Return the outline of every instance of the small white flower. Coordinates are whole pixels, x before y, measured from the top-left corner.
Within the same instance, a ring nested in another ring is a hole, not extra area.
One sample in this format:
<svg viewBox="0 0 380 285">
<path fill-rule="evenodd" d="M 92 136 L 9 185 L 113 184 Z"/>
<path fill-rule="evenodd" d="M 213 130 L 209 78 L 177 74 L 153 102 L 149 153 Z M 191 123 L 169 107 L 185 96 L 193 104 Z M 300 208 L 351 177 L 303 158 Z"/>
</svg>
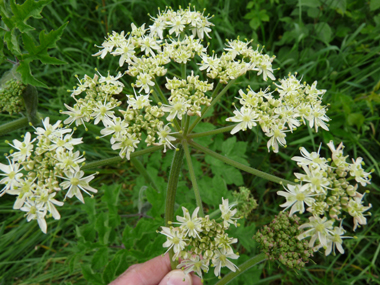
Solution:
<svg viewBox="0 0 380 285">
<path fill-rule="evenodd" d="M 193 213 L 191 217 L 190 216 L 189 211 L 184 207 L 182 207 L 184 217 L 178 216 L 176 218 L 179 223 L 174 223 L 176 224 L 180 224 L 180 226 L 185 232 L 185 236 L 194 237 L 194 238 L 198 237 L 199 238 L 198 232 L 202 232 L 202 219 L 198 217 L 197 216 L 199 209 L 199 207 L 196 208 Z"/>
<path fill-rule="evenodd" d="M 189 259 L 185 259 L 181 261 L 181 262 L 177 267 L 177 268 L 181 268 L 183 269 L 185 274 L 190 274 L 188 273 L 195 272 L 203 281 L 202 272 L 202 271 L 207 273 L 209 269 L 208 265 L 207 264 L 208 262 L 204 259 L 199 259 L 201 258 L 197 255 L 191 255 Z"/>
<path fill-rule="evenodd" d="M 166 152 L 166 148 L 167 146 L 170 150 L 171 149 L 176 147 L 170 142 L 176 140 L 176 138 L 172 136 L 170 136 L 171 132 L 171 130 L 168 124 L 164 126 L 159 125 L 157 134 L 159 138 L 159 142 L 154 144 L 157 145 L 164 145 L 164 153 Z"/>
<path fill-rule="evenodd" d="M 224 227 L 227 228 L 229 227 L 229 224 L 231 224 L 235 225 L 235 228 L 237 226 L 237 222 L 235 221 L 239 218 L 234 218 L 234 216 L 237 212 L 237 209 L 231 210 L 236 204 L 233 204 L 229 205 L 229 203 L 228 199 L 224 199 L 222 196 L 222 204 L 219 205 L 219 208 L 221 212 L 221 216 L 224 221 Z"/>
<path fill-rule="evenodd" d="M 321 157 L 320 156 L 319 152 L 320 154 L 321 144 L 317 152 L 314 152 L 310 153 L 303 147 L 299 148 L 302 155 L 302 157 L 296 156 L 291 159 L 295 161 L 296 161 L 299 166 L 309 166 L 309 165 L 313 168 L 317 168 L 325 170 L 328 168 L 327 161 L 325 158 Z"/>
<path fill-rule="evenodd" d="M 130 154 L 135 151 L 135 149 L 139 146 L 137 146 L 140 141 L 136 138 L 135 134 L 131 134 L 127 133 L 128 134 L 123 135 L 119 138 L 115 138 L 116 143 L 112 145 L 112 149 L 115 150 L 120 149 L 120 150 L 119 154 L 121 158 L 126 157 L 129 161 L 130 159 Z"/>
<path fill-rule="evenodd" d="M 152 81 L 153 77 L 150 74 L 146 73 L 140 73 L 137 77 L 136 83 L 135 86 L 137 87 L 141 87 L 139 91 L 144 90 L 144 92 L 148 94 L 150 90 L 150 86 L 154 86 L 156 84 Z"/>
<path fill-rule="evenodd" d="M 20 183 L 23 174 L 19 172 L 23 169 L 23 167 L 19 168 L 21 164 L 19 164 L 14 161 L 11 161 L 7 160 L 9 161 L 9 165 L 7 165 L 0 163 L 0 170 L 6 174 L 0 174 L 0 176 L 6 176 L 0 180 L 0 184 L 5 184 L 5 186 L 0 191 L 0 197 L 4 195 L 8 190 L 11 190 Z"/>
<path fill-rule="evenodd" d="M 284 146 L 286 143 L 285 137 L 286 137 L 285 131 L 283 127 L 283 126 L 274 125 L 269 131 L 270 132 L 265 133 L 266 136 L 270 137 L 270 139 L 267 143 L 268 153 L 272 148 L 273 152 L 278 153 L 278 147 L 279 149 L 278 143 L 282 146 Z"/>
<path fill-rule="evenodd" d="M 320 243 L 321 246 L 327 246 L 327 238 L 331 236 L 334 221 L 333 220 L 329 220 L 328 221 L 326 217 L 321 218 L 317 216 L 314 216 L 309 218 L 310 222 L 308 223 L 302 224 L 299 228 L 300 230 L 306 228 L 310 228 L 298 236 L 298 239 L 301 240 L 307 237 L 311 236 L 311 238 L 309 244 L 310 247 L 313 247 L 316 240 L 318 239 Z"/>
<path fill-rule="evenodd" d="M 58 192 L 54 192 L 50 194 L 48 192 L 46 189 L 41 190 L 42 194 L 38 197 L 37 201 L 43 203 L 44 203 L 44 207 L 52 214 L 52 216 L 55 220 L 59 220 L 61 216 L 60 215 L 58 211 L 54 205 L 61 206 L 63 206 L 64 203 L 60 201 L 59 201 L 54 198 L 57 193 Z"/>
<path fill-rule="evenodd" d="M 328 236 L 327 243 L 327 247 L 325 251 L 325 255 L 328 256 L 332 251 L 333 250 L 335 256 L 335 248 L 337 248 L 340 253 L 343 254 L 345 252 L 342 246 L 343 241 L 342 240 L 342 239 L 347 238 L 353 238 L 349 236 L 342 236 L 345 232 L 345 231 L 342 226 L 338 227 L 334 227 L 334 230 L 332 230 L 331 235 L 332 236 Z"/>
<path fill-rule="evenodd" d="M 365 195 L 359 194 L 361 193 L 356 193 L 356 197 L 350 199 L 350 200 L 347 207 L 348 211 L 348 212 L 354 219 L 354 225 L 353 229 L 355 232 L 359 224 L 362 225 L 366 225 L 367 221 L 363 214 L 365 212 L 370 209 L 372 206 L 370 203 L 367 207 L 362 205 L 363 201 L 362 200 L 364 196 Z"/>
<path fill-rule="evenodd" d="M 180 254 L 182 250 L 186 247 L 186 243 L 184 237 L 183 232 L 177 228 L 177 229 L 172 227 L 168 228 L 169 227 L 162 227 L 161 226 L 162 230 L 163 231 L 159 232 L 167 237 L 167 241 L 162 246 L 169 249 L 165 252 L 167 253 L 172 247 L 175 254 L 173 257 L 174 261 Z"/>
<path fill-rule="evenodd" d="M 176 116 L 179 120 L 182 120 L 182 116 L 187 113 L 189 107 L 191 106 L 189 101 L 182 97 L 177 97 L 168 103 L 171 105 L 163 105 L 161 109 L 165 112 L 169 112 L 170 113 L 168 117 L 167 118 L 168 121 L 172 121 Z"/>
<path fill-rule="evenodd" d="M 76 126 L 82 125 L 86 126 L 84 122 L 89 122 L 90 118 L 90 117 L 86 115 L 82 108 L 77 105 L 76 105 L 73 107 L 70 106 L 64 103 L 65 107 L 69 110 L 60 112 L 69 116 L 64 122 L 64 124 L 66 124 L 71 125 L 74 121 Z"/>
<path fill-rule="evenodd" d="M 111 120 L 114 116 L 114 111 L 110 111 L 115 107 L 114 104 L 112 102 L 108 102 L 108 104 L 105 100 L 104 103 L 98 101 L 94 108 L 93 113 L 90 115 L 95 118 L 94 124 L 96 125 L 101 121 L 102 121 L 104 125 L 108 125 Z"/>
<path fill-rule="evenodd" d="M 231 130 L 231 134 L 234 134 L 241 130 L 246 132 L 247 128 L 252 129 L 252 127 L 257 125 L 256 123 L 258 115 L 255 112 L 255 111 L 250 108 L 241 107 L 240 111 L 236 109 L 233 113 L 236 115 L 233 117 L 227 118 L 226 121 L 234 122 L 238 122 L 240 124 L 238 124 Z"/>
<path fill-rule="evenodd" d="M 227 266 L 231 271 L 235 272 L 238 267 L 233 263 L 229 260 L 227 258 L 233 259 L 237 259 L 240 257 L 231 251 L 227 251 L 223 249 L 219 250 L 220 249 L 216 249 L 214 258 L 212 260 L 213 265 L 215 266 L 214 273 L 216 276 L 220 276 L 220 274 L 221 268 Z"/>
<path fill-rule="evenodd" d="M 45 216 L 47 212 L 45 207 L 44 207 L 43 203 L 37 203 L 34 201 L 29 200 L 25 202 L 24 206 L 19 209 L 22 211 L 27 212 L 27 221 L 29 222 L 32 220 L 37 220 L 39 226 L 42 232 L 46 234 L 47 230 L 47 225 L 45 220 Z"/>
<path fill-rule="evenodd" d="M 304 204 L 305 203 L 309 206 L 310 206 L 314 203 L 315 199 L 310 197 L 314 196 L 316 195 L 312 195 L 307 189 L 303 191 L 301 191 L 301 186 L 299 185 L 295 185 L 287 184 L 288 188 L 287 189 L 284 185 L 284 189 L 287 191 L 286 192 L 282 191 L 278 191 L 277 194 L 286 198 L 287 202 L 279 206 L 283 207 L 287 207 L 283 210 L 285 211 L 290 207 L 292 207 L 290 211 L 289 216 L 292 216 L 295 212 L 304 213 L 305 209 Z"/>
<path fill-rule="evenodd" d="M 128 99 L 127 104 L 128 102 L 128 107 L 132 107 L 132 109 L 137 110 L 139 110 L 145 107 L 151 106 L 150 105 L 151 100 L 149 100 L 149 94 L 145 95 L 141 95 L 137 96 L 135 92 L 135 97 L 132 96 L 134 95 L 127 95 Z"/>
<path fill-rule="evenodd" d="M 178 15 L 169 21 L 167 23 L 168 26 L 173 27 L 169 30 L 169 34 L 175 33 L 177 37 L 183 30 L 184 30 L 186 22 L 186 19 L 179 15 Z"/>
<path fill-rule="evenodd" d="M 302 190 L 306 189 L 310 187 L 311 191 L 315 193 L 327 193 L 327 190 L 330 189 L 330 182 L 328 178 L 326 178 L 326 172 L 323 170 L 318 168 L 318 169 L 313 168 L 310 166 L 302 166 L 303 170 L 306 172 L 306 176 L 305 174 L 298 173 L 294 173 L 294 175 L 304 183 L 304 184 L 301 189 Z"/>
<path fill-rule="evenodd" d="M 352 158 L 353 164 L 350 165 L 350 175 L 356 178 L 354 179 L 363 186 L 365 186 L 368 184 L 370 184 L 370 173 L 365 172 L 362 168 L 363 163 L 363 159 L 360 157 L 359 156 L 356 160 L 356 161 L 353 159 Z"/>
<path fill-rule="evenodd" d="M 89 176 L 85 177 L 82 176 L 84 176 L 84 172 L 80 170 L 81 171 L 65 171 L 65 173 L 66 177 L 59 177 L 67 181 L 60 183 L 60 187 L 61 185 L 64 190 L 69 189 L 67 193 L 66 192 L 65 200 L 67 196 L 68 197 L 71 198 L 75 195 L 83 204 L 84 202 L 83 196 L 82 194 L 80 190 L 81 190 L 91 196 L 92 196 L 88 191 L 95 193 L 97 193 L 97 190 L 90 186 L 89 182 L 94 179 L 95 175 L 93 174 Z"/>
<path fill-rule="evenodd" d="M 56 166 L 62 170 L 74 170 L 79 172 L 80 168 L 79 164 L 85 161 L 85 157 L 84 159 L 82 154 L 82 156 L 80 155 L 80 151 L 72 152 L 71 150 L 69 151 L 58 150 L 56 153 L 56 157 L 57 161 Z"/>
</svg>

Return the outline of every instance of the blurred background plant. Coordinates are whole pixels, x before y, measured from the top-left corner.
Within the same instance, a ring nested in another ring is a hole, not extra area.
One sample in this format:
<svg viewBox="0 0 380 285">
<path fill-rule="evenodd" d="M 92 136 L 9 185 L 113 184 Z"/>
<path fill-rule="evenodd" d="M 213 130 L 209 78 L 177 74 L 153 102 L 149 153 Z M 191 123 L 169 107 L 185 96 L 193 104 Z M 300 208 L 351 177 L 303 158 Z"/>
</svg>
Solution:
<svg viewBox="0 0 380 285">
<path fill-rule="evenodd" d="M 346 147 L 344 152 L 354 157 L 363 156 L 367 171 L 375 168 L 369 194 L 366 198 L 373 206 L 367 226 L 356 231 L 357 238 L 345 241 L 346 254 L 326 257 L 322 253 L 314 255 L 315 265 L 309 264 L 302 272 L 287 270 L 280 264 L 263 263 L 237 279 L 236 284 L 291 284 L 298 282 L 305 284 L 358 284 L 379 283 L 380 275 L 377 258 L 380 252 L 380 219 L 379 156 L 380 48 L 380 0 L 342 0 L 309 0 L 205 1 L 190 1 L 199 10 L 206 8 L 206 13 L 214 14 L 214 35 L 209 49 L 221 52 L 225 39 L 243 38 L 254 39 L 254 44 L 264 45 L 267 53 L 277 55 L 273 66 L 278 69 L 275 74 L 278 79 L 295 70 L 307 82 L 318 81 L 318 88 L 327 90 L 323 101 L 329 104 L 330 132 L 313 133 L 305 126 L 292 135 L 292 141 L 276 155 L 267 152 L 261 133 L 240 132 L 237 139 L 226 134 L 218 134 L 214 140 L 203 138 L 196 141 L 226 156 L 286 179 L 292 179 L 296 164 L 289 159 L 298 154 L 300 145 L 315 152 L 321 142 L 328 143 L 332 138 L 336 144 L 342 140 Z M 157 193 L 139 174 L 129 161 L 102 168 L 92 185 L 100 191 L 94 199 L 86 198 L 86 204 L 70 201 L 61 210 L 62 219 L 51 224 L 47 235 L 41 234 L 36 223 L 26 223 L 23 214 L 12 210 L 14 198 L 3 196 L 0 211 L 0 284 L 103 284 L 109 282 L 132 264 L 145 261 L 162 253 L 163 236 L 156 235 L 156 231 L 163 223 L 165 187 L 173 152 L 155 153 L 138 159 L 147 168 L 161 192 Z M 172 1 L 65 0 L 51 2 L 42 11 L 42 19 L 30 18 L 27 23 L 37 30 L 24 32 L 31 38 L 37 38 L 37 32 L 58 30 L 68 21 L 64 34 L 49 53 L 67 65 L 45 65 L 32 60 L 29 64 L 34 78 L 49 88 L 39 88 L 39 111 L 53 120 L 62 119 L 59 113 L 65 102 L 72 102 L 68 91 L 76 84 L 75 73 L 81 78 L 86 74 L 95 73 L 95 66 L 101 70 L 114 70 L 118 65 L 115 58 L 99 59 L 91 56 L 109 31 L 130 31 L 130 24 L 150 23 L 148 13 L 154 15 L 159 7 L 187 7 L 188 1 Z M 227 166 L 208 156 L 203 164 L 201 154 L 195 154 L 192 159 L 200 187 L 205 208 L 214 211 L 222 197 L 231 198 L 234 191 L 244 184 L 258 201 L 258 208 L 248 215 L 231 236 L 239 237 L 239 264 L 260 251 L 252 237 L 260 227 L 270 222 L 281 209 L 282 199 L 276 195 L 279 186 Z M 100 129 L 89 126 L 89 132 L 77 131 L 86 143 L 79 146 L 80 151 L 86 151 L 87 161 L 115 156 L 106 139 L 94 140 Z M 225 121 L 232 113 L 221 100 L 206 123 L 199 124 L 199 131 L 206 131 Z M 191 211 L 196 207 L 190 181 L 181 179 L 177 203 L 186 207 Z M 241 80 L 241 86 L 249 85 L 255 90 L 265 85 L 254 78 Z M 19 114 L 0 113 L 0 122 L 5 123 L 20 118 Z M 1 137 L 10 141 L 26 132 L 25 128 Z M 224 99 L 231 103 L 237 93 L 238 87 L 230 89 Z M 14 66 L 5 60 L 0 67 L 0 74 L 4 74 Z M 9 153 L 10 146 L 1 140 L 0 153 Z M 213 284 L 216 280 L 206 276 L 206 283 Z M 21 43 L 22 37 L 20 32 L 16 37 Z M 22 51 L 21 59 L 28 51 Z"/>
</svg>

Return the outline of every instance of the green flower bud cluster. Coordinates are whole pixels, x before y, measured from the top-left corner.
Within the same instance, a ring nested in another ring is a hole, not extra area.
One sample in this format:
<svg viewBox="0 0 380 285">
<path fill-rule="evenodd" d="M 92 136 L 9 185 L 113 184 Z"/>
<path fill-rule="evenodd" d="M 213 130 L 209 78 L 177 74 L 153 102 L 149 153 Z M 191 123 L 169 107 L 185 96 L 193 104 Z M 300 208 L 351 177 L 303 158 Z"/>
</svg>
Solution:
<svg viewBox="0 0 380 285">
<path fill-rule="evenodd" d="M 0 87 L 0 112 L 7 112 L 11 115 L 14 113 L 18 113 L 25 110 L 24 101 L 22 95 L 23 92 L 26 87 L 22 82 L 14 79 L 12 79 L 7 81 L 4 85 Z"/>
<path fill-rule="evenodd" d="M 253 197 L 250 190 L 245 187 L 241 187 L 240 186 L 239 191 L 235 191 L 232 193 L 236 201 L 237 205 L 237 216 L 247 218 L 247 217 L 253 210 L 257 208 L 258 205 L 256 200 Z"/>
<path fill-rule="evenodd" d="M 179 227 L 162 227 L 162 231 L 159 232 L 167 237 L 167 241 L 162 245 L 169 250 L 173 248 L 173 260 L 181 258 L 181 263 L 176 267 L 183 269 L 185 273 L 196 272 L 202 279 L 202 271 L 207 273 L 211 262 L 211 267 L 215 267 L 214 272 L 215 276 L 220 276 L 220 271 L 222 267 L 226 267 L 235 272 L 237 267 L 228 259 L 236 259 L 240 256 L 233 251 L 232 244 L 237 243 L 237 239 L 229 236 L 225 231 L 229 228 L 230 224 L 237 226 L 235 215 L 237 211 L 236 209 L 232 210 L 235 204 L 230 205 L 227 199 L 222 199 L 222 204 L 220 204 L 221 216 L 220 222 L 210 218 L 208 215 L 205 217 L 198 217 L 199 206 L 196 208 L 191 216 L 188 210 L 184 207 L 182 207 L 184 217 L 176 216 L 178 222 L 169 222 L 170 225 L 178 223 Z"/>
<path fill-rule="evenodd" d="M 298 228 L 300 224 L 298 216 L 289 217 L 287 213 L 280 212 L 270 224 L 265 226 L 262 230 L 257 232 L 253 238 L 259 243 L 263 251 L 271 261 L 276 260 L 280 262 L 284 265 L 290 268 L 298 269 L 298 270 L 305 266 L 305 264 L 309 262 L 310 257 L 313 256 L 313 250 L 306 241 L 299 241 L 297 237 L 301 233 Z"/>
</svg>

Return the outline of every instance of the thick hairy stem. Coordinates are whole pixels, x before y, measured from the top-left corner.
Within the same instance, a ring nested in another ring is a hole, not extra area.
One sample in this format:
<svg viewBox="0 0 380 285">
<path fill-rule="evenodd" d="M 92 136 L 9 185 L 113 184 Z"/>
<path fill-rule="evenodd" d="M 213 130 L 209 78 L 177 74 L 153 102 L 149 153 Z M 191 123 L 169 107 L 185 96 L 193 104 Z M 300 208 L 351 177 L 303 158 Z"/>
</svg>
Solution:
<svg viewBox="0 0 380 285">
<path fill-rule="evenodd" d="M 257 264 L 266 260 L 266 255 L 263 253 L 260 254 L 255 256 L 239 266 L 239 270 L 238 270 L 235 272 L 230 272 L 219 281 L 214 285 L 222 285 L 227 284 L 235 278 Z"/>
<path fill-rule="evenodd" d="M 190 176 L 192 183 L 196 200 L 196 203 L 199 208 L 199 216 L 204 217 L 203 205 L 202 202 L 201 198 L 200 193 L 196 179 L 194 170 L 193 165 L 191 159 L 190 151 L 188 145 L 187 141 L 183 141 L 183 146 L 185 153 L 186 158 L 189 170 Z"/>
<path fill-rule="evenodd" d="M 182 145 L 178 145 L 178 151 L 175 152 L 171 166 L 166 196 L 165 220 L 165 225 L 170 226 L 169 222 L 172 222 L 174 219 L 174 209 L 176 192 L 177 188 L 178 180 L 182 165 L 184 155 L 184 151 Z M 174 253 L 172 248 L 169 252 L 170 260 L 172 269 L 175 269 L 179 262 L 172 260 Z"/>
<path fill-rule="evenodd" d="M 0 126 L 0 136 L 8 133 L 18 129 L 20 128 L 27 127 L 29 124 L 28 118 L 24 117 L 23 118 L 17 119 L 11 122 L 7 123 L 4 124 Z"/>
<path fill-rule="evenodd" d="M 260 177 L 273 182 L 284 185 L 288 185 L 289 184 L 293 185 L 296 183 L 278 177 L 261 171 L 245 165 L 236 161 L 219 154 L 192 141 L 188 143 L 193 146 L 195 148 L 202 151 L 202 152 L 222 161 L 225 163 L 252 174 L 256 176 Z"/>
</svg>

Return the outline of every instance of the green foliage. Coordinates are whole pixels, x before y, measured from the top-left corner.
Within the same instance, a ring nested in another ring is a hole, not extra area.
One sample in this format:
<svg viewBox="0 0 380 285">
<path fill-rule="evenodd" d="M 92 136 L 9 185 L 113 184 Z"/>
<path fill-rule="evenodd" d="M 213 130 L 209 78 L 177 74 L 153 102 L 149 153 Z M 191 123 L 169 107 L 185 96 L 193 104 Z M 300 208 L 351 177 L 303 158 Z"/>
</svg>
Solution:
<svg viewBox="0 0 380 285">
<path fill-rule="evenodd" d="M 45 64 L 53 64 L 57 65 L 66 63 L 63 61 L 48 55 L 48 49 L 55 48 L 57 42 L 61 37 L 67 23 L 59 27 L 56 31 L 52 31 L 46 34 L 43 30 L 39 35 L 39 45 L 35 44 L 34 36 L 30 33 L 36 29 L 26 23 L 29 18 L 42 19 L 41 13 L 43 8 L 53 0 L 39 0 L 41 1 L 29 0 L 25 1 L 22 5 L 16 4 L 15 0 L 10 0 L 9 7 L 5 0 L 0 1 L 0 14 L 5 25 L 0 34 L 4 39 L 0 47 L 0 64 L 6 57 L 3 48 L 5 42 L 10 54 L 16 57 L 19 62 L 15 62 L 18 66 L 17 70 L 21 75 L 22 80 L 24 84 L 28 84 L 40 87 L 47 87 L 47 85 L 35 78 L 32 74 L 30 64 L 33 61 L 38 60 Z M 20 39 L 20 34 L 23 44 L 21 47 Z"/>
</svg>

